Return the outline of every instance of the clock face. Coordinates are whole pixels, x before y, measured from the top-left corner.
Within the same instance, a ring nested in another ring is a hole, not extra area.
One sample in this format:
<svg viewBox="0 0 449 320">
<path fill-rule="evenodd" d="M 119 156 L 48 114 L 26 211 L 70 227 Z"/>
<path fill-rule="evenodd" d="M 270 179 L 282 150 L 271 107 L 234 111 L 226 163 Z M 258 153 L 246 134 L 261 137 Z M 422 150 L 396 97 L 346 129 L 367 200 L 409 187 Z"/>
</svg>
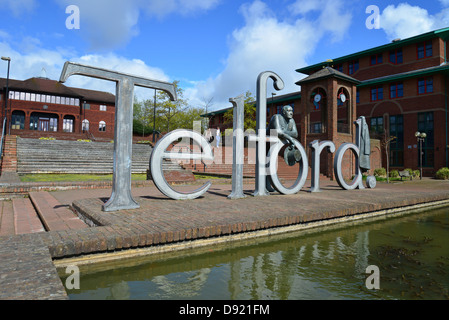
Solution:
<svg viewBox="0 0 449 320">
<path fill-rule="evenodd" d="M 346 96 L 343 94 L 341 94 L 340 97 L 341 102 L 343 102 L 343 104 L 346 100 Z"/>
<path fill-rule="evenodd" d="M 320 94 L 316 94 L 314 98 L 315 103 L 316 102 L 320 102 L 321 100 L 321 95 Z"/>
</svg>

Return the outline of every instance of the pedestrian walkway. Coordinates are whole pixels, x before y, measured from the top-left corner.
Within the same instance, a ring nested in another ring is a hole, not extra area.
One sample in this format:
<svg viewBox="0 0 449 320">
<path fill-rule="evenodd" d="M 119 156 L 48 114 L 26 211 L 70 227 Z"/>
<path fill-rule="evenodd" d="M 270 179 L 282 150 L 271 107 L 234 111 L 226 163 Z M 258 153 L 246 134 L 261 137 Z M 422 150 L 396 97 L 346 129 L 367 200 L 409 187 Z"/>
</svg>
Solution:
<svg viewBox="0 0 449 320">
<path fill-rule="evenodd" d="M 75 209 L 87 224 L 82 228 L 58 229 L 19 235 L 0 235 L 0 299 L 67 299 L 61 282 L 55 275 L 57 270 L 51 260 L 58 261 L 59 265 L 75 263 L 79 257 L 85 262 L 95 261 L 92 257 L 112 256 L 142 249 L 163 250 L 174 245 L 180 250 L 197 246 L 218 244 L 245 238 L 263 236 L 341 221 L 380 214 L 395 214 L 400 211 L 431 205 L 449 205 L 449 181 L 424 179 L 387 184 L 379 182 L 375 189 L 343 190 L 333 181 L 323 181 L 320 193 L 309 193 L 310 180 L 301 191 L 294 195 L 280 195 L 276 193 L 265 197 L 253 197 L 254 181 L 245 180 L 244 188 L 247 199 L 230 200 L 226 197 L 231 193 L 232 184 L 215 182 L 204 196 L 195 200 L 179 201 L 168 199 L 151 184 L 140 187 L 133 187 L 132 193 L 141 208 L 116 212 L 103 212 L 101 208 L 111 194 L 111 188 L 42 192 L 31 192 L 30 199 L 43 217 L 55 215 L 64 220 L 62 211 L 67 212 L 69 206 Z M 11 201 L 3 201 L 0 231 L 11 230 Z M 181 191 L 196 189 L 199 185 L 173 186 Z"/>
</svg>

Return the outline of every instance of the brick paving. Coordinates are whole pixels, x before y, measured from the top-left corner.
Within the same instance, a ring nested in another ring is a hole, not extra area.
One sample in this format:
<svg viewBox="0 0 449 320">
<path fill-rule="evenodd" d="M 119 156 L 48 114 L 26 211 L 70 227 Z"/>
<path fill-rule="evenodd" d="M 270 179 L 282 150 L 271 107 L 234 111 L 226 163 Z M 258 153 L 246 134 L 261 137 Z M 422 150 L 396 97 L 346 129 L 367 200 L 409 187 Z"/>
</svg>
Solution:
<svg viewBox="0 0 449 320">
<path fill-rule="evenodd" d="M 139 209 L 108 213 L 102 212 L 101 205 L 110 197 L 111 188 L 95 189 L 81 189 L 65 191 L 54 191 L 47 194 L 54 198 L 51 207 L 58 206 L 65 209 L 69 205 L 75 207 L 81 214 L 86 223 L 94 226 L 89 228 L 57 230 L 24 235 L 8 236 L 0 236 L 0 299 L 66 299 L 62 283 L 55 275 L 56 271 L 50 260 L 96 253 L 109 253 L 125 249 L 149 247 L 172 243 L 182 243 L 186 241 L 216 238 L 225 236 L 336 218 L 438 201 L 449 200 L 449 181 L 439 181 L 431 179 L 424 179 L 420 181 L 409 181 L 401 183 L 379 183 L 375 189 L 370 189 L 347 191 L 343 190 L 334 182 L 322 181 L 320 193 L 308 193 L 310 183 L 305 186 L 302 191 L 295 195 L 283 195 L 273 194 L 267 197 L 251 197 L 254 186 L 252 180 L 247 180 L 245 186 L 246 199 L 232 200 L 226 199 L 231 191 L 231 184 L 214 181 L 209 191 L 201 198 L 193 200 L 179 201 L 168 199 L 151 184 L 133 188 L 132 193 L 141 206 Z M 5 229 L 10 223 L 10 208 L 3 200 L 1 217 L 0 232 L 5 221 Z M 198 185 L 175 187 L 180 190 L 196 189 Z"/>
</svg>

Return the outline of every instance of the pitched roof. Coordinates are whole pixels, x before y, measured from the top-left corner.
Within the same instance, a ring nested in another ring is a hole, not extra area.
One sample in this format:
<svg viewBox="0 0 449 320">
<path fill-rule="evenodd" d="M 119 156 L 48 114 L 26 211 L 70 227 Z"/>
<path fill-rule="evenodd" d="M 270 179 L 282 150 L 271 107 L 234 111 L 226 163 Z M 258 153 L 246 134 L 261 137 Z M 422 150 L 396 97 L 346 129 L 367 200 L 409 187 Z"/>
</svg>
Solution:
<svg viewBox="0 0 449 320">
<path fill-rule="evenodd" d="M 361 83 L 362 82 L 341 72 L 330 67 L 325 67 L 320 70 L 305 78 L 295 83 L 298 85 L 301 85 L 305 83 L 322 79 L 325 79 L 330 77 L 334 77 L 357 84 Z"/>
<path fill-rule="evenodd" d="M 23 81 L 13 79 L 9 79 L 8 86 L 10 90 L 15 90 L 29 92 L 41 93 L 65 96 L 79 98 L 85 100 L 102 102 L 115 104 L 115 96 L 112 94 L 107 92 L 84 89 L 68 87 L 58 81 L 45 78 L 34 77 Z M 3 78 L 0 78 L 0 88 L 4 89 L 6 86 L 7 79 Z"/>
<path fill-rule="evenodd" d="M 331 60 L 335 64 L 341 63 L 347 61 L 354 60 L 364 56 L 367 56 L 402 47 L 408 45 L 432 39 L 433 38 L 438 37 L 444 40 L 449 40 L 449 28 L 444 28 L 422 34 L 412 37 L 400 40 L 394 40 L 393 42 L 383 45 L 369 49 L 354 53 Z M 313 71 L 325 66 L 329 66 L 329 61 L 326 61 L 295 70 L 300 73 L 309 74 Z"/>
</svg>

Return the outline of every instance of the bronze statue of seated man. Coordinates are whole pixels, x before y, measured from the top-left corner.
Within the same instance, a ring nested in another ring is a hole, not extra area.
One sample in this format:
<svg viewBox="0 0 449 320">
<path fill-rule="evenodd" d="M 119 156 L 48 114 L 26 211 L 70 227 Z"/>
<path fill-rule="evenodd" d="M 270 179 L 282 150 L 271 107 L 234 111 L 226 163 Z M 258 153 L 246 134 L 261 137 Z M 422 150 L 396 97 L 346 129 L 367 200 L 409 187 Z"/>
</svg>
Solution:
<svg viewBox="0 0 449 320">
<path fill-rule="evenodd" d="M 270 135 L 271 130 L 276 130 L 278 138 L 288 145 L 284 152 L 284 159 L 287 164 L 291 166 L 300 161 L 301 157 L 299 150 L 294 147 L 292 139 L 298 139 L 298 133 L 296 124 L 293 118 L 293 109 L 290 105 L 285 105 L 282 110 L 282 114 L 275 114 L 270 120 L 267 130 L 267 135 Z"/>
</svg>

